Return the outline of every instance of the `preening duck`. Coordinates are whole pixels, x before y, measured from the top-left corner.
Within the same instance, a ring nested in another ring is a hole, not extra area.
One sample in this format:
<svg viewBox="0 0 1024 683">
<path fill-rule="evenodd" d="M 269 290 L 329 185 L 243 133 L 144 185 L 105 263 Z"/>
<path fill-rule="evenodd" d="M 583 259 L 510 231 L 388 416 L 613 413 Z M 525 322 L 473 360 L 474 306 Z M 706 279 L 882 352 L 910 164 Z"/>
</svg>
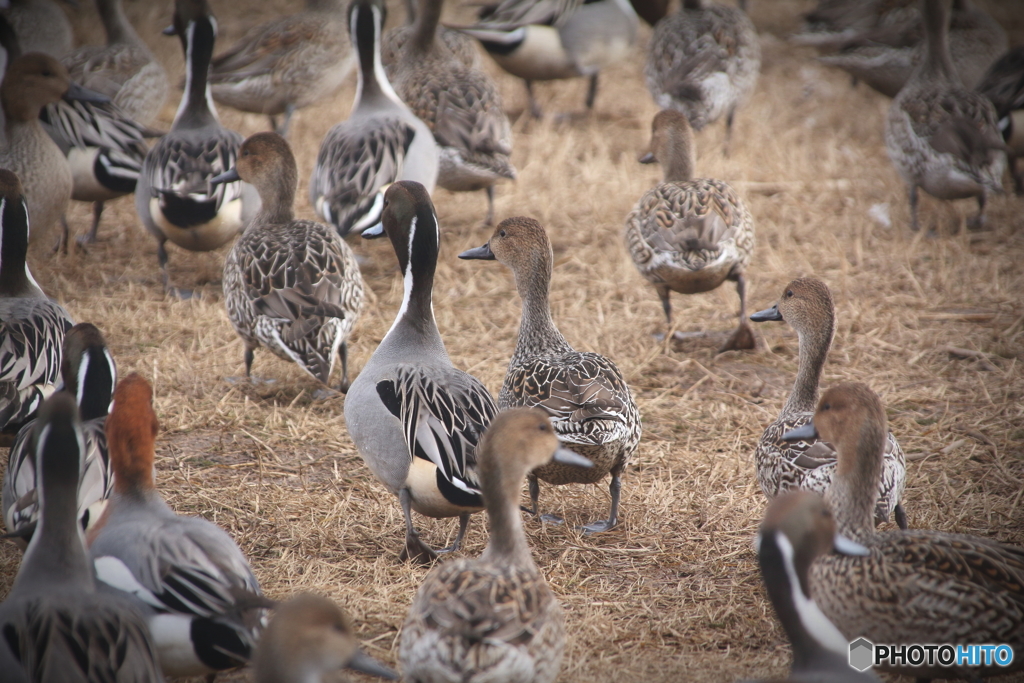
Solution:
<svg viewBox="0 0 1024 683">
<path fill-rule="evenodd" d="M 404 299 L 394 323 L 352 385 L 346 397 L 344 413 L 349 433 L 366 464 L 380 481 L 398 497 L 405 517 L 406 539 L 400 558 L 428 562 L 437 554 L 420 539 L 412 521 L 411 511 L 435 518 L 460 517 L 459 533 L 449 551 L 458 549 L 472 513 L 483 509 L 477 473 L 477 446 L 484 430 L 498 411 L 493 399 L 479 379 L 453 367 L 437 328 L 432 307 L 432 290 L 440 237 L 436 213 L 426 189 L 416 182 L 400 181 L 391 185 L 385 193 L 382 223 L 361 233 L 366 238 L 389 237 L 404 275 Z"/>
</svg>

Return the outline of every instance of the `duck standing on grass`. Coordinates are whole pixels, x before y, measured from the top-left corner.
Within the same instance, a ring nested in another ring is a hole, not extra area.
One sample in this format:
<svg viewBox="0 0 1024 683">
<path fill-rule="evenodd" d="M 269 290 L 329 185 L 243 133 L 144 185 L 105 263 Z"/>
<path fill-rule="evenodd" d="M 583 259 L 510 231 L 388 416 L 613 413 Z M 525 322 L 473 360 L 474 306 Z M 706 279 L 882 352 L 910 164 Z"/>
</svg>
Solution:
<svg viewBox="0 0 1024 683">
<path fill-rule="evenodd" d="M 617 525 L 622 472 L 637 449 L 642 430 L 640 413 L 618 367 L 608 358 L 592 352 L 578 352 L 569 345 L 552 320 L 548 301 L 553 258 L 551 246 L 545 231 L 535 219 L 520 217 L 506 219 L 498 225 L 487 244 L 460 254 L 463 259 L 497 260 L 513 270 L 523 309 L 519 336 L 498 400 L 501 409 L 523 406 L 540 407 L 550 415 L 558 438 L 592 463 L 588 468 L 567 466 L 554 462 L 531 471 L 528 478 L 534 515 L 538 513 L 539 479 L 552 484 L 597 483 L 610 473 L 611 510 L 608 519 L 592 522 L 582 527 L 586 533 L 606 531 Z M 561 522 L 557 517 L 545 516 L 545 520 Z"/>
<path fill-rule="evenodd" d="M 246 375 L 250 377 L 255 347 L 264 346 L 282 359 L 294 361 L 309 375 L 327 386 L 336 358 L 342 359 L 341 392 L 348 390 L 347 341 L 363 306 L 363 281 L 353 252 L 332 227 L 294 217 L 293 203 L 297 184 L 297 165 L 288 143 L 279 134 L 267 132 L 250 136 L 241 146 L 236 167 L 210 180 L 212 185 L 240 179 L 254 186 L 260 194 L 261 208 L 232 248 L 225 262 L 223 286 L 228 317 L 245 344 Z"/>
</svg>

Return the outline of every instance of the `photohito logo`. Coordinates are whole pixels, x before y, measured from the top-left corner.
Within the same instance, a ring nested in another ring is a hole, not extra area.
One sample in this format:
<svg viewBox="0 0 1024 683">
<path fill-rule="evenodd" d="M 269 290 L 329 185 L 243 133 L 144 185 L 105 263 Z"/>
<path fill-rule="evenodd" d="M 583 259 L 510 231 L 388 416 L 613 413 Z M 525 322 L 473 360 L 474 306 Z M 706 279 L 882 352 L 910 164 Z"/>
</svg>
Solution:
<svg viewBox="0 0 1024 683">
<path fill-rule="evenodd" d="M 1011 646 L 1004 644 L 984 644 L 962 645 L 943 644 L 877 645 L 862 637 L 849 643 L 849 665 L 860 672 L 874 666 L 907 667 L 930 666 L 952 667 L 957 666 L 994 666 L 1007 667 L 1011 665 L 1014 659 L 1014 651 Z"/>
</svg>

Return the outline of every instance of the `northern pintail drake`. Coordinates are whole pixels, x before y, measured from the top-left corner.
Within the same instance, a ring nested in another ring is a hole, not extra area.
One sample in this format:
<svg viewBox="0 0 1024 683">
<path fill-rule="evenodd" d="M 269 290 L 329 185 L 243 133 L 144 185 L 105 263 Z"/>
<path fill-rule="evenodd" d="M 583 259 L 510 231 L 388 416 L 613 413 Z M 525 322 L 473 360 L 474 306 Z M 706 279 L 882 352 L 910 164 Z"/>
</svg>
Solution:
<svg viewBox="0 0 1024 683">
<path fill-rule="evenodd" d="M 346 669 L 389 680 L 397 680 L 399 676 L 359 648 L 352 621 L 348 614 L 332 601 L 326 598 L 310 594 L 300 594 L 279 605 L 261 637 L 253 663 L 256 683 L 323 683 L 336 680 L 336 672 Z"/>
<path fill-rule="evenodd" d="M 967 222 L 972 227 L 983 227 L 985 220 L 985 209 L 988 193 L 1002 193 L 1002 177 L 1005 166 L 1005 146 L 998 131 L 994 106 L 985 96 L 965 88 L 953 70 L 948 51 L 948 8 L 944 0 L 922 0 L 927 42 L 925 58 L 891 104 L 884 133 L 889 156 L 908 189 L 912 229 L 918 230 L 918 187 L 935 197 L 946 200 L 976 197 L 979 207 L 978 214 Z"/>
<path fill-rule="evenodd" d="M 431 130 L 439 147 L 439 164 L 437 184 L 453 192 L 486 190 L 488 201 L 487 225 L 493 222 L 494 184 L 503 179 L 516 179 L 516 171 L 510 159 L 512 148 L 511 126 L 502 106 L 500 95 L 493 81 L 481 70 L 467 67 L 436 38 L 443 0 L 419 0 L 417 19 L 413 32 L 392 72 L 392 80 L 395 90 L 410 108 Z"/>
<path fill-rule="evenodd" d="M 684 113 L 694 129 L 699 130 L 725 116 L 727 136 L 731 134 L 735 110 L 749 99 L 756 85 L 761 65 L 760 43 L 755 27 L 742 9 L 716 3 L 712 0 L 685 0 L 679 10 L 659 21 L 651 37 L 644 72 L 648 89 L 658 107 Z"/>
<path fill-rule="evenodd" d="M 440 241 L 439 226 L 431 199 L 423 186 L 407 180 L 392 184 L 385 193 L 382 223 L 361 233 L 364 238 L 389 237 L 404 277 L 404 300 L 394 323 L 352 385 L 345 399 L 344 413 L 348 431 L 363 460 L 385 487 L 399 498 L 406 524 L 406 539 L 400 558 L 429 563 L 437 554 L 420 539 L 412 521 L 411 511 L 434 518 L 459 517 L 460 525 L 454 544 L 445 551 L 458 550 L 472 514 L 483 509 L 477 473 L 477 446 L 483 432 L 498 410 L 492 397 L 479 379 L 453 367 L 437 328 L 432 307 L 432 287 Z"/>
<path fill-rule="evenodd" d="M 106 428 L 111 461 L 115 474 L 115 487 L 104 514 L 89 537 L 89 548 L 98 583 L 118 596 L 126 593 L 146 616 L 164 673 L 169 676 L 199 675 L 240 666 L 248 662 L 262 627 L 268 601 L 263 597 L 258 582 L 241 550 L 224 530 L 203 518 L 176 515 L 155 489 L 154 451 L 158 422 L 152 406 L 152 390 L 147 380 L 133 372 L 118 383 Z"/>
<path fill-rule="evenodd" d="M 73 324 L 66 310 L 46 297 L 31 274 L 26 261 L 29 239 L 29 214 L 23 188 L 18 177 L 11 171 L 0 169 L 0 429 L 10 429 L 32 418 L 42 401 L 54 393 L 60 373 L 62 358 L 62 346 L 66 332 Z"/>
<path fill-rule="evenodd" d="M 1006 145 L 1011 174 L 1017 195 L 1024 195 L 1024 171 L 1017 170 L 1017 161 L 1024 153 L 1024 46 L 1017 46 L 1009 51 L 993 64 L 978 86 L 977 91 L 989 98 L 995 107 L 999 130 Z"/>
<path fill-rule="evenodd" d="M 113 488 L 113 472 L 110 466 L 106 440 L 105 423 L 116 382 L 116 366 L 100 330 L 90 323 L 80 323 L 69 329 L 64 338 L 63 359 L 61 366 L 62 390 L 74 396 L 78 405 L 83 441 L 81 473 L 78 489 L 78 515 L 82 528 L 87 531 L 96 523 Z M 7 534 L 16 534 L 20 546 L 27 545 L 37 523 L 40 509 L 39 478 L 31 438 L 36 425 L 34 420 L 22 427 L 10 451 L 3 481 L 2 508 Z"/>
<path fill-rule="evenodd" d="M 12 0 L 0 10 L 0 14 L 11 24 L 25 53 L 41 52 L 57 59 L 61 58 L 73 48 L 73 34 L 71 25 L 65 13 L 55 0 Z"/>
<path fill-rule="evenodd" d="M 322 141 L 309 184 L 310 203 L 324 220 L 335 226 L 341 237 L 360 231 L 379 222 L 383 201 L 383 189 L 395 180 L 409 180 L 422 183 L 431 194 L 436 184 L 438 169 L 438 149 L 431 131 L 409 108 L 395 92 L 382 69 L 380 52 L 381 32 L 386 16 L 385 4 L 379 0 L 357 0 L 351 4 L 349 28 L 358 63 L 357 95 L 349 119 L 332 127 Z"/>
<path fill-rule="evenodd" d="M 913 20 L 898 26 L 883 26 L 865 31 L 844 41 L 837 53 L 820 56 L 819 61 L 842 69 L 884 95 L 894 98 L 911 78 L 916 69 L 927 57 L 927 28 L 922 24 L 922 12 L 915 12 Z M 949 18 L 948 47 L 952 69 L 968 90 L 977 87 L 990 65 L 1007 50 L 1007 35 L 999 23 L 969 0 L 953 0 L 952 11 Z"/>
<path fill-rule="evenodd" d="M 353 62 L 346 24 L 346 0 L 307 0 L 305 11 L 270 21 L 251 29 L 232 47 L 214 59 L 210 69 L 211 93 L 217 102 L 243 111 L 268 115 L 273 128 L 282 135 L 287 135 L 293 112 L 333 96 L 339 89 L 352 70 Z M 284 114 L 281 126 L 277 125 L 276 117 Z"/>
<path fill-rule="evenodd" d="M 546 413 L 538 408 L 515 408 L 497 415 L 479 445 L 480 480 L 490 526 L 490 540 L 479 559 L 456 559 L 434 568 L 424 579 L 411 606 L 401 634 L 399 657 L 405 681 L 417 683 L 508 681 L 538 683 L 551 683 L 559 675 L 565 640 L 564 614 L 560 605 L 534 561 L 523 528 L 519 503 L 520 492 L 528 472 L 551 463 L 586 468 L 591 461 L 562 447 Z"/>
<path fill-rule="evenodd" d="M 512 270 L 522 303 L 522 315 L 517 345 L 510 361 L 498 400 L 499 409 L 524 406 L 541 408 L 550 416 L 558 438 L 591 463 L 592 467 L 580 468 L 554 462 L 530 471 L 528 478 L 534 515 L 538 513 L 539 479 L 551 484 L 596 483 L 610 475 L 611 508 L 608 519 L 592 522 L 582 527 L 586 533 L 606 531 L 617 525 L 622 472 L 636 452 L 642 429 L 640 413 L 620 370 L 611 360 L 597 353 L 576 351 L 565 339 L 552 320 L 549 302 L 553 255 L 549 240 L 542 226 L 535 219 L 520 217 L 503 220 L 485 245 L 459 254 L 464 259 L 498 260 Z"/>
<path fill-rule="evenodd" d="M 64 67 L 55 59 L 42 53 L 29 53 L 12 60 L 9 64 L 0 91 L 5 121 L 4 137 L 7 143 L 0 148 L 0 167 L 13 171 L 21 178 L 33 224 L 30 240 L 40 244 L 52 227 L 64 213 L 71 198 L 73 183 L 71 168 L 63 152 L 45 131 L 40 121 L 40 113 L 45 106 L 61 99 L 99 101 L 107 99 L 73 83 Z"/>
<path fill-rule="evenodd" d="M 835 625 L 820 610 L 810 593 L 810 569 L 815 559 L 830 552 L 861 557 L 869 554 L 867 548 L 837 532 L 834 517 L 824 500 L 818 494 L 802 491 L 794 491 L 779 496 L 769 506 L 755 542 L 763 581 L 777 618 L 785 631 L 793 651 L 793 661 L 787 681 L 793 683 L 880 683 L 880 679 L 871 671 L 862 672 L 852 668 L 849 661 L 850 644 Z"/>
<path fill-rule="evenodd" d="M 668 325 L 672 325 L 671 291 L 688 294 L 712 291 L 727 280 L 735 282 L 740 300 L 739 326 L 721 350 L 754 348 L 755 342 L 752 331 L 746 321 L 745 272 L 751 260 L 755 239 L 753 218 L 736 192 L 726 183 L 716 179 L 694 178 L 694 142 L 692 129 L 685 114 L 664 109 L 653 118 L 650 150 L 640 157 L 640 163 L 661 163 L 664 181 L 643 195 L 626 218 L 625 240 L 633 261 L 640 272 L 655 288 L 661 300 Z M 687 336 L 677 332 L 676 337 Z"/>
<path fill-rule="evenodd" d="M 243 142 L 236 167 L 211 181 L 217 183 L 240 178 L 258 189 L 262 207 L 233 246 L 225 262 L 223 284 L 225 303 L 230 321 L 245 344 L 246 373 L 249 377 L 255 348 L 263 345 L 282 359 L 292 361 L 312 377 L 327 386 L 337 357 L 342 361 L 341 392 L 348 389 L 347 340 L 361 312 L 364 301 L 364 283 L 354 253 L 331 226 L 295 218 L 293 207 L 297 181 L 297 163 L 286 140 L 275 132 L 258 133 Z"/>
<path fill-rule="evenodd" d="M 210 94 L 207 74 L 214 47 L 217 25 L 206 0 L 175 0 L 174 31 L 180 38 L 186 57 L 186 81 L 185 90 L 170 132 L 159 140 L 146 156 L 135 192 L 135 206 L 143 225 L 157 240 L 157 253 L 165 290 L 172 291 L 167 270 L 168 257 L 165 246 L 168 240 L 180 247 L 193 251 L 211 251 L 233 239 L 259 208 L 259 198 L 255 189 L 239 181 L 221 184 L 211 189 L 210 180 L 235 166 L 242 136 L 220 125 Z"/>
<path fill-rule="evenodd" d="M 592 110 L 596 98 L 599 74 L 602 69 L 623 62 L 636 42 L 639 19 L 629 0 L 567 0 L 558 2 L 526 0 L 502 0 L 499 4 L 482 7 L 479 20 L 475 25 L 457 28 L 480 41 L 482 46 L 501 68 L 525 82 L 531 115 L 540 119 L 542 111 L 534 96 L 532 84 L 537 81 L 584 77 L 590 79 L 585 106 Z"/>
<path fill-rule="evenodd" d="M 834 477 L 837 465 L 835 445 L 824 440 L 789 442 L 783 439 L 783 435 L 810 422 L 817 403 L 820 378 L 834 337 L 836 322 L 835 308 L 830 290 L 825 283 L 815 278 L 799 278 L 787 284 L 776 304 L 750 316 L 754 322 L 785 321 L 797 332 L 799 345 L 797 374 L 790 394 L 777 419 L 766 427 L 755 449 L 754 457 L 759 485 L 769 499 L 791 490 L 802 489 L 825 495 Z M 887 437 L 883 471 L 879 479 L 875 523 L 882 523 L 894 515 L 898 526 L 907 529 L 906 514 L 901 504 L 906 478 L 905 456 L 895 437 L 890 432 Z"/>
<path fill-rule="evenodd" d="M 810 589 L 823 613 L 837 626 L 849 642 L 863 636 L 873 643 L 900 644 L 925 643 L 998 643 L 1010 645 L 1016 653 L 1024 652 L 1024 549 L 977 536 L 924 530 L 875 532 L 873 519 L 886 442 L 887 418 L 881 400 L 866 385 L 853 383 L 834 386 L 821 396 L 812 422 L 787 434 L 788 439 L 821 438 L 837 445 L 838 466 L 827 496 L 840 532 L 870 549 L 869 556 L 822 555 L 812 567 Z M 1024 671 L 1024 658 L 1015 657 L 1011 667 L 905 667 L 901 673 L 919 678 L 978 678 Z"/>
<path fill-rule="evenodd" d="M 163 67 L 134 29 L 124 13 L 121 0 L 95 0 L 107 39 L 107 44 L 100 46 L 83 46 L 60 58 L 73 80 L 92 90 L 106 95 L 126 117 L 143 125 L 151 124 L 161 111 L 168 96 L 169 84 L 167 75 Z"/>
<path fill-rule="evenodd" d="M 77 520 L 76 492 L 79 486 L 83 436 L 74 397 L 62 392 L 44 402 L 32 441 L 40 477 L 41 517 L 8 597 L 0 606 L 0 630 L 4 635 L 0 650 L 10 647 L 27 680 L 90 683 L 98 681 L 153 683 L 163 681 L 146 622 L 128 599 L 98 592 L 84 543 L 83 532 Z M 9 669 L 3 670 L 4 681 L 8 681 Z"/>
</svg>

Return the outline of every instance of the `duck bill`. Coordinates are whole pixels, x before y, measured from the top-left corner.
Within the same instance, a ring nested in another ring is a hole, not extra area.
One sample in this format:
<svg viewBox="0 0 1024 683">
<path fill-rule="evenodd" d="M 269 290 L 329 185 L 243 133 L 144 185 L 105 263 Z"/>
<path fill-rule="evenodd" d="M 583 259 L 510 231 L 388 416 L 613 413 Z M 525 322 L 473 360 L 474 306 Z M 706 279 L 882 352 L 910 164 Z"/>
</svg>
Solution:
<svg viewBox="0 0 1024 683">
<path fill-rule="evenodd" d="M 559 447 L 555 452 L 551 460 L 563 464 L 579 467 L 588 468 L 593 467 L 593 463 L 588 459 L 564 447 Z"/>
<path fill-rule="evenodd" d="M 385 236 L 385 233 L 382 221 L 378 221 L 377 223 L 367 228 L 360 233 L 362 238 L 367 239 L 376 239 Z"/>
<path fill-rule="evenodd" d="M 842 555 L 859 556 L 866 556 L 870 554 L 869 549 L 863 545 L 837 532 L 834 538 L 833 548 Z"/>
<path fill-rule="evenodd" d="M 212 178 L 210 182 L 211 187 L 221 184 L 239 181 L 240 177 L 237 171 L 237 168 L 232 168 Z"/>
<path fill-rule="evenodd" d="M 784 319 L 778 309 L 777 303 L 770 308 L 762 310 L 750 315 L 750 319 L 755 322 L 776 321 L 781 321 Z"/>
<path fill-rule="evenodd" d="M 802 441 L 811 441 L 819 438 L 818 434 L 812 419 L 812 421 L 785 433 L 781 437 L 783 441 L 791 442 Z"/>
<path fill-rule="evenodd" d="M 355 654 L 350 661 L 347 667 L 348 669 L 387 680 L 399 680 L 399 675 L 393 670 L 361 650 L 356 650 Z"/>
<path fill-rule="evenodd" d="M 653 153 L 649 151 L 641 155 L 638 159 L 639 163 L 644 164 L 650 164 L 657 163 L 657 160 Z"/>
<path fill-rule="evenodd" d="M 490 247 L 489 242 L 477 248 L 470 249 L 459 254 L 457 258 L 468 260 L 495 260 L 495 257 Z"/>
<path fill-rule="evenodd" d="M 167 36 L 173 36 L 177 35 L 177 31 L 175 26 L 172 24 L 161 30 L 162 35 Z"/>
<path fill-rule="evenodd" d="M 76 83 L 71 83 L 68 89 L 63 96 L 63 99 L 70 102 L 76 101 L 98 103 L 110 103 L 110 98 L 105 95 L 82 86 Z"/>
</svg>

